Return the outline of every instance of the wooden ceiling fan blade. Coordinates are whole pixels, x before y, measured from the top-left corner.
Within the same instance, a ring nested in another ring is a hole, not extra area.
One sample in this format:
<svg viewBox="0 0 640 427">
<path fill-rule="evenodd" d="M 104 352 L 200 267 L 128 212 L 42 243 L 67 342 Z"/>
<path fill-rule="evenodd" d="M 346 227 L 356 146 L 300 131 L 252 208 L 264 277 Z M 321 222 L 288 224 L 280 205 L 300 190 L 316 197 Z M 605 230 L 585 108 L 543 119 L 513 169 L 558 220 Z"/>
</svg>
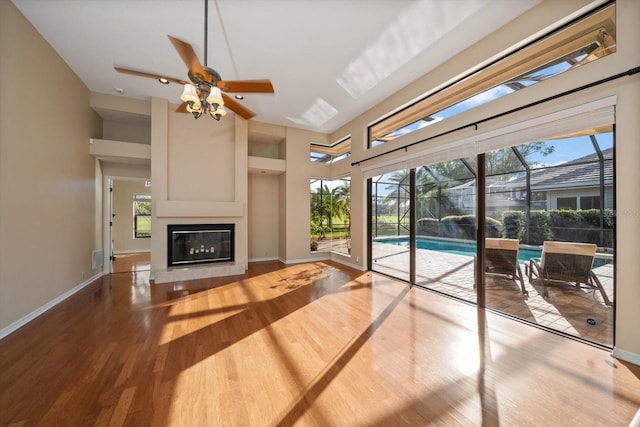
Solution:
<svg viewBox="0 0 640 427">
<path fill-rule="evenodd" d="M 226 107 L 230 110 L 247 120 L 249 120 L 255 116 L 255 113 L 254 113 L 223 93 L 222 97 L 224 101 L 224 107 Z"/>
<path fill-rule="evenodd" d="M 159 80 L 162 79 L 166 79 L 167 81 L 183 85 L 187 83 L 186 81 L 179 79 L 162 75 L 135 70 L 118 67 L 113 68 L 118 72 L 131 75 Z"/>
<path fill-rule="evenodd" d="M 242 80 L 224 81 L 220 81 L 216 84 L 220 89 L 226 92 L 258 93 L 274 93 L 273 85 L 270 80 L 266 79 L 261 80 Z"/>
<path fill-rule="evenodd" d="M 187 104 L 186 102 L 182 102 L 175 111 L 178 113 L 188 113 L 187 108 Z"/>
<path fill-rule="evenodd" d="M 191 75 L 196 76 L 201 76 L 201 80 L 210 81 L 208 73 L 206 73 L 197 56 L 193 48 L 190 44 L 171 36 L 168 37 L 172 43 L 183 61 L 188 68 Z"/>
</svg>

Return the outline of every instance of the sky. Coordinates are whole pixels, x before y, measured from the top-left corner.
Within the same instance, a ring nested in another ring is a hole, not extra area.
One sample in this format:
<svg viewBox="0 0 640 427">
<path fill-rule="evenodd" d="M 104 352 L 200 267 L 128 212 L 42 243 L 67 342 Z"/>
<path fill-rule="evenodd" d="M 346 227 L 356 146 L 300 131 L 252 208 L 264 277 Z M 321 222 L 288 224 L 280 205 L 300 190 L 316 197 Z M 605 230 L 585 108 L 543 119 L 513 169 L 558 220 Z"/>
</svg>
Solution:
<svg viewBox="0 0 640 427">
<path fill-rule="evenodd" d="M 558 140 L 550 140 L 546 141 L 549 146 L 554 146 L 554 152 L 547 156 L 543 156 L 539 154 L 531 156 L 530 160 L 548 166 L 560 164 L 596 153 L 589 136 L 581 136 L 579 137 L 569 138 Z M 596 134 L 596 139 L 601 150 L 605 150 L 613 146 L 613 133 Z"/>
</svg>

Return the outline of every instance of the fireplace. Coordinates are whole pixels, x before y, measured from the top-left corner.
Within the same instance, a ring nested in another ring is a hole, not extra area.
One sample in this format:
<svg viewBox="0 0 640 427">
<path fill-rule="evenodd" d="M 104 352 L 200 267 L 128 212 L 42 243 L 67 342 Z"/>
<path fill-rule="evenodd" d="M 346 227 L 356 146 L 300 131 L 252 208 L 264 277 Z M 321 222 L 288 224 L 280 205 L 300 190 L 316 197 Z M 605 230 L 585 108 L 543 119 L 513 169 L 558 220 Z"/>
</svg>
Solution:
<svg viewBox="0 0 640 427">
<path fill-rule="evenodd" d="M 182 224 L 178 225 L 168 225 L 168 267 L 173 267 L 234 261 L 234 224 Z"/>
</svg>

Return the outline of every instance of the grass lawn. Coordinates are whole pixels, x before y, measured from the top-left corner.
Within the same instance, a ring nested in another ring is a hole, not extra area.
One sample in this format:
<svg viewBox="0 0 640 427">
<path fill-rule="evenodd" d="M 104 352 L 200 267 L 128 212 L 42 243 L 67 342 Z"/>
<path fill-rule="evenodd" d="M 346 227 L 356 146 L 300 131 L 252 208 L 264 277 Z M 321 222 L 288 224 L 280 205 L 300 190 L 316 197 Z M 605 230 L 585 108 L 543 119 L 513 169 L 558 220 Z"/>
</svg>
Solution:
<svg viewBox="0 0 640 427">
<path fill-rule="evenodd" d="M 136 237 L 151 237 L 151 216 L 136 216 Z"/>
</svg>

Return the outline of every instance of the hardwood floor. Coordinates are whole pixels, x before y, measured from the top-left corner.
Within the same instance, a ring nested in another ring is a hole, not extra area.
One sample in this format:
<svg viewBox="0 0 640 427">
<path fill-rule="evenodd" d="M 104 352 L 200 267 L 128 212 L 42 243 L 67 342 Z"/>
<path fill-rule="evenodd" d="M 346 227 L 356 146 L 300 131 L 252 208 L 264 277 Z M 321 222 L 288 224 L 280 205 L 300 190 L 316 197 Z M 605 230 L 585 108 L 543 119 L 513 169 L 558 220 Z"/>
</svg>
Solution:
<svg viewBox="0 0 640 427">
<path fill-rule="evenodd" d="M 118 273 L 142 271 L 150 270 L 150 252 L 138 252 L 134 253 L 119 254 L 115 255 L 115 259 L 112 263 L 112 273 Z"/>
<path fill-rule="evenodd" d="M 147 271 L 106 276 L 0 341 L 0 425 L 93 425 L 250 426 L 414 426 L 418 425 L 507 426 L 627 426 L 640 406 L 640 368 L 611 358 L 608 352 L 497 315 L 370 272 L 360 272 L 325 262 L 291 265 L 270 262 L 252 264 L 246 276 L 149 285 Z"/>
</svg>

